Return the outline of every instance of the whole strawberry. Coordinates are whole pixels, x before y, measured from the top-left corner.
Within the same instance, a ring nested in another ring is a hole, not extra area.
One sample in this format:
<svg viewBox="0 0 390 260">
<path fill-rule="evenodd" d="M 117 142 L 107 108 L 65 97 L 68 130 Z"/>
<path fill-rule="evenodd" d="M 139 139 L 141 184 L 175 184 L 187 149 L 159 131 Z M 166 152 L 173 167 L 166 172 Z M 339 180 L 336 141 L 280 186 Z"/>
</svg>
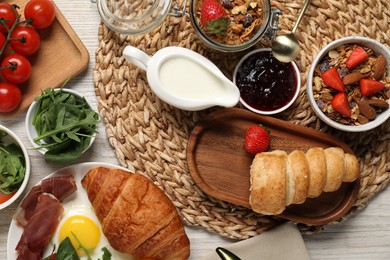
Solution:
<svg viewBox="0 0 390 260">
<path fill-rule="evenodd" d="M 270 137 L 268 131 L 264 128 L 258 125 L 256 125 L 248 128 L 245 138 L 245 142 L 244 144 L 245 150 L 249 153 L 253 155 L 255 155 L 258 153 L 263 152 L 268 150 L 270 145 Z"/>
<path fill-rule="evenodd" d="M 209 34 L 225 34 L 228 26 L 230 22 L 229 18 L 227 17 L 227 13 L 220 3 L 216 0 L 204 0 L 201 9 L 201 23 L 205 31 Z"/>
</svg>

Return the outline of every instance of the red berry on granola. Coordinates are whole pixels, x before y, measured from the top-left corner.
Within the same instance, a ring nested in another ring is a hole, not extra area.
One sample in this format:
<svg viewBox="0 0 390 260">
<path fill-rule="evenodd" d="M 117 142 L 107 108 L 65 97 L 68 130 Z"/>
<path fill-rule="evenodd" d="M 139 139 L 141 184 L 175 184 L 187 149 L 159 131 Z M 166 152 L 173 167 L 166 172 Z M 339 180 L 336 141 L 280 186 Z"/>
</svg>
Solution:
<svg viewBox="0 0 390 260">
<path fill-rule="evenodd" d="M 333 108 L 338 112 L 347 117 L 351 117 L 351 109 L 350 109 L 348 100 L 346 95 L 345 92 L 338 92 L 333 98 L 331 102 Z"/>
<path fill-rule="evenodd" d="M 346 67 L 349 69 L 353 69 L 357 67 L 369 58 L 369 57 L 368 53 L 364 50 L 364 48 L 360 46 L 356 46 L 355 48 L 347 59 L 346 62 Z"/>
<path fill-rule="evenodd" d="M 380 91 L 385 88 L 385 84 L 379 81 L 374 80 L 370 79 L 361 79 L 359 84 L 362 95 L 363 96 L 370 96 Z"/>
<path fill-rule="evenodd" d="M 336 68 L 337 67 L 333 67 L 323 73 L 322 73 L 321 77 L 325 85 L 329 86 L 339 91 L 345 92 L 345 87 L 343 82 Z"/>
<path fill-rule="evenodd" d="M 201 10 L 201 23 L 207 33 L 212 34 L 225 34 L 229 25 L 230 21 L 227 16 L 227 14 L 225 10 L 220 3 L 215 0 L 204 0 Z"/>
</svg>

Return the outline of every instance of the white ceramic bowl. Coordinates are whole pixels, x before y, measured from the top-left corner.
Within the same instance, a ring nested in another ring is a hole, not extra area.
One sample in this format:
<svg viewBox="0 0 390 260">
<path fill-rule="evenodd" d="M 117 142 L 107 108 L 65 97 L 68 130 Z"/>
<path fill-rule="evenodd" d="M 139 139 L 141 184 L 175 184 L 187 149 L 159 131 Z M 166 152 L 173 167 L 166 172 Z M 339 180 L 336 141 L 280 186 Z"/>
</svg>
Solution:
<svg viewBox="0 0 390 260">
<path fill-rule="evenodd" d="M 310 102 L 311 106 L 318 117 L 324 122 L 330 126 L 336 129 L 348 132 L 362 132 L 370 130 L 380 125 L 386 121 L 390 116 L 390 108 L 378 115 L 375 120 L 369 122 L 365 124 L 357 126 L 347 125 L 342 124 L 335 121 L 326 116 L 321 110 L 318 106 L 315 99 L 314 100 L 312 85 L 313 87 L 313 79 L 314 71 L 318 64 L 324 56 L 328 54 L 329 51 L 346 44 L 358 44 L 372 49 L 375 55 L 383 55 L 387 62 L 387 76 L 390 76 L 390 51 L 387 47 L 376 41 L 372 39 L 366 37 L 356 36 L 348 36 L 336 40 L 332 42 L 323 48 L 318 54 L 313 61 L 309 70 L 307 77 L 307 88 L 306 90 L 309 102 Z M 388 101 L 390 105 L 390 98 Z"/>
<path fill-rule="evenodd" d="M 21 148 L 25 161 L 25 176 L 23 181 L 21 185 L 14 195 L 8 200 L 3 203 L 0 204 L 0 210 L 5 208 L 10 205 L 18 199 L 25 189 L 28 183 L 30 174 L 30 161 L 28 153 L 26 148 L 22 142 L 17 136 L 15 133 L 14 133 L 9 129 L 1 125 L 0 126 L 0 131 L 7 132 L 8 136 L 3 138 L 3 142 L 6 144 L 15 143 Z"/>
<path fill-rule="evenodd" d="M 286 110 L 288 108 L 293 104 L 298 96 L 300 90 L 301 82 L 300 73 L 298 67 L 295 62 L 291 62 L 290 64 L 292 67 L 295 73 L 296 82 L 296 86 L 294 92 L 292 96 L 286 104 L 274 110 L 260 110 L 255 108 L 250 105 L 240 96 L 240 103 L 243 105 L 248 109 L 256 113 L 266 115 L 271 115 L 279 113 Z M 254 54 L 261 52 L 267 52 L 271 53 L 271 49 L 269 48 L 260 48 L 252 51 L 243 56 L 236 66 L 234 72 L 233 77 L 233 81 L 237 86 L 237 76 L 238 70 L 246 59 Z M 277 60 L 274 57 L 274 62 L 276 62 L 281 63 L 281 62 Z"/>
<path fill-rule="evenodd" d="M 38 136 L 37 132 L 32 122 L 33 120 L 37 105 L 37 101 L 33 101 L 28 110 L 26 116 L 25 121 L 25 125 L 27 133 L 28 138 L 34 148 L 40 152 L 40 153 L 45 154 L 48 150 L 45 148 L 38 148 L 40 147 L 36 142 L 35 144 L 34 139 Z M 64 88 L 62 88 L 62 91 L 65 92 L 70 93 L 77 97 L 80 101 L 81 100 L 83 99 L 83 95 L 82 95 L 76 91 L 70 89 Z M 83 152 L 83 153 L 89 149 L 89 148 L 93 143 L 96 137 L 96 135 L 91 138 L 91 140 L 89 145 Z M 91 104 L 87 101 L 88 106 L 92 109 Z M 59 89 L 53 89 L 56 91 L 60 91 L 61 89 L 57 88 Z"/>
</svg>

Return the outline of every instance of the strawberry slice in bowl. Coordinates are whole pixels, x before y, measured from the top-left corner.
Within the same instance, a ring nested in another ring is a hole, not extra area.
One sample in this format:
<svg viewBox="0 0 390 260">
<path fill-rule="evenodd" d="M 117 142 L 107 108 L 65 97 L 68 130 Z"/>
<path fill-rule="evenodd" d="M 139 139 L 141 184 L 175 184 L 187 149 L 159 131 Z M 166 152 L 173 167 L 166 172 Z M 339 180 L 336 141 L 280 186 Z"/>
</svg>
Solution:
<svg viewBox="0 0 390 260">
<path fill-rule="evenodd" d="M 322 73 L 321 77 L 324 83 L 325 84 L 339 91 L 345 92 L 345 87 L 343 82 L 336 68 L 337 67 L 333 67 L 323 73 Z"/>
<path fill-rule="evenodd" d="M 333 108 L 338 112 L 347 117 L 351 117 L 351 108 L 350 110 L 348 99 L 345 93 L 346 92 L 338 92 L 333 98 L 331 102 Z"/>
<path fill-rule="evenodd" d="M 367 60 L 368 60 L 369 56 L 369 55 L 364 49 L 362 46 L 356 46 L 355 48 L 347 59 L 346 62 L 346 67 L 351 70 L 357 67 Z"/>
<path fill-rule="evenodd" d="M 361 79 L 360 82 L 360 89 L 363 97 L 364 96 L 370 96 L 384 89 L 385 88 L 385 84 L 382 82 L 376 80 L 368 79 Z"/>
</svg>

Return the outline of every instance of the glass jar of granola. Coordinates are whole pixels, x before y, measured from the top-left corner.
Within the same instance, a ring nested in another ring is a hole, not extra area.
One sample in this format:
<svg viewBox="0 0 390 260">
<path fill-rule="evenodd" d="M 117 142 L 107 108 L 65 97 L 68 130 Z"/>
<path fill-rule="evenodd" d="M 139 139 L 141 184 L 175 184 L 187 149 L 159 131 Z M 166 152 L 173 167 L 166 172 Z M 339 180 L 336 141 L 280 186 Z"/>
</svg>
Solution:
<svg viewBox="0 0 390 260">
<path fill-rule="evenodd" d="M 270 0 L 192 0 L 190 6 L 190 18 L 198 37 L 210 47 L 214 49 L 226 52 L 235 52 L 244 50 L 252 46 L 268 33 L 271 36 L 276 33 L 278 21 L 279 10 L 271 10 Z"/>
</svg>

